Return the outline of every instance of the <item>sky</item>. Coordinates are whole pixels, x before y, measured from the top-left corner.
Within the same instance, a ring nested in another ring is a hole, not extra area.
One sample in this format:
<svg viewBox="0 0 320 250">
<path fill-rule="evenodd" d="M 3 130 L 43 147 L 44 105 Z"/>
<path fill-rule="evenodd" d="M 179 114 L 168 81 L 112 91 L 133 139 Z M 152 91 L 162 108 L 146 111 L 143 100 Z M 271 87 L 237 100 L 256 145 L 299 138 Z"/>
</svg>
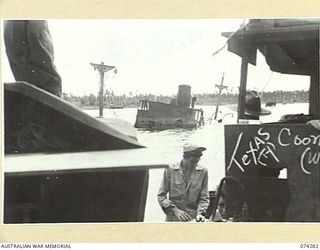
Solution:
<svg viewBox="0 0 320 250">
<path fill-rule="evenodd" d="M 122 19 L 96 19 L 66 20 L 60 19 L 58 20 L 48 20 L 49 29 L 51 33 L 55 56 L 55 65 L 62 78 L 63 92 L 78 95 L 98 94 L 99 85 L 99 75 L 89 63 L 103 63 L 107 65 L 117 66 L 117 74 L 108 71 L 105 76 L 105 89 L 112 91 L 116 94 L 139 94 L 176 95 L 179 84 L 187 84 L 191 86 L 193 94 L 206 93 L 218 93 L 215 84 L 220 84 L 223 73 L 225 74 L 223 85 L 228 86 L 229 91 L 236 91 L 240 81 L 240 57 L 228 51 L 226 47 L 214 57 L 213 53 L 225 45 L 227 39 L 220 34 L 224 32 L 237 30 L 245 20 L 241 19 Z M 288 90 L 307 90 L 309 85 L 309 77 L 303 76 L 284 75 L 271 72 L 263 57 L 258 53 L 257 67 L 249 65 L 247 89 L 254 89 L 259 91 Z M 4 54 L 4 73 L 3 80 L 8 83 L 14 80 Z"/>
</svg>

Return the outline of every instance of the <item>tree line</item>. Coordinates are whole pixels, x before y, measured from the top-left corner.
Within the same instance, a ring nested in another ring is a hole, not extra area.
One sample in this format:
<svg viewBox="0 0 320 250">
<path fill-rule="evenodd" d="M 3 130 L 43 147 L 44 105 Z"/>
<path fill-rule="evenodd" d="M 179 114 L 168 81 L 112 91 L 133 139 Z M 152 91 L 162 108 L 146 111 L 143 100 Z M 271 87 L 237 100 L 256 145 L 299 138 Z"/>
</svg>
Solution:
<svg viewBox="0 0 320 250">
<path fill-rule="evenodd" d="M 170 95 L 140 94 L 132 95 L 132 93 L 127 94 L 117 95 L 111 92 L 112 93 L 107 93 L 104 97 L 104 102 L 106 107 L 111 104 L 116 105 L 123 105 L 126 107 L 139 107 L 139 100 L 146 100 L 158 102 L 169 103 L 177 97 L 174 95 Z M 270 102 L 281 103 L 308 102 L 309 98 L 309 92 L 301 90 L 302 91 L 277 91 L 260 93 L 262 103 Z M 99 103 L 97 96 L 92 94 L 88 95 L 78 96 L 72 95 L 74 94 L 63 93 L 62 98 L 80 108 L 94 108 L 98 107 Z M 213 94 L 204 93 L 200 94 L 193 94 L 197 99 L 196 105 L 216 105 L 219 97 L 218 94 Z M 226 92 L 221 94 L 220 105 L 231 104 L 236 104 L 238 99 L 238 94 Z"/>
</svg>

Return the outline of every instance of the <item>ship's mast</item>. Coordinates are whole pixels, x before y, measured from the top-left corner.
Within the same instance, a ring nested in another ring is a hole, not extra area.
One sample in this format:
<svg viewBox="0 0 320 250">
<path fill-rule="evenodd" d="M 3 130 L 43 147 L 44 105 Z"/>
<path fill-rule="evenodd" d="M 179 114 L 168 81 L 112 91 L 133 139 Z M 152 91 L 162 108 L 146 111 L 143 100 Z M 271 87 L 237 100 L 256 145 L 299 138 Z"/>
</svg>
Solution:
<svg viewBox="0 0 320 250">
<path fill-rule="evenodd" d="M 100 79 L 99 84 L 99 91 L 98 95 L 99 107 L 99 117 L 103 117 L 104 98 L 104 73 L 110 71 L 110 70 L 114 70 L 114 73 L 117 73 L 117 70 L 115 66 L 104 65 L 104 62 L 101 62 L 101 64 L 89 63 L 93 66 L 94 70 L 98 70 L 99 72 Z"/>
<path fill-rule="evenodd" d="M 228 87 L 223 85 L 224 77 L 224 73 L 226 72 L 223 72 L 223 73 L 220 85 L 215 85 L 219 90 L 218 98 L 218 102 L 217 102 L 215 114 L 214 119 L 215 120 L 217 119 L 217 115 L 218 113 L 219 107 L 221 100 L 221 96 L 222 90 L 227 88 Z"/>
</svg>

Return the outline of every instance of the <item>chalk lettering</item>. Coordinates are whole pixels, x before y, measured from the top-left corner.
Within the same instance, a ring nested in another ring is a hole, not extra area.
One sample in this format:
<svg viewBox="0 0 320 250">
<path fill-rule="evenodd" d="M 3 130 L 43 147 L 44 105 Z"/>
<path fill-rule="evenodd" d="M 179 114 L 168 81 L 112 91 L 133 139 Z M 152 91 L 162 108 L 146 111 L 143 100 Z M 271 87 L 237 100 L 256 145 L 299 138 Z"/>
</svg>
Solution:
<svg viewBox="0 0 320 250">
<path fill-rule="evenodd" d="M 294 145 L 297 145 L 298 146 L 302 144 L 302 141 L 298 135 L 297 134 L 294 138 Z"/>
<path fill-rule="evenodd" d="M 258 135 L 263 136 L 265 136 L 264 140 L 266 140 L 266 141 L 270 139 L 270 133 L 266 132 L 262 132 L 263 128 L 260 128 L 258 131 Z"/>
<path fill-rule="evenodd" d="M 251 162 L 250 158 L 247 162 L 246 160 L 249 158 L 248 155 L 244 154 L 246 155 L 243 155 L 242 159 L 242 163 L 246 166 L 248 166 Z"/>
<path fill-rule="evenodd" d="M 310 135 L 311 138 L 313 138 L 313 142 L 312 143 L 316 145 L 320 146 L 320 135 L 316 136 L 314 135 Z M 317 141 L 318 139 L 318 143 Z"/>
<path fill-rule="evenodd" d="M 254 137 L 254 140 L 257 148 L 258 150 L 260 148 L 260 144 L 264 145 L 265 143 L 263 140 L 258 137 Z"/>
<path fill-rule="evenodd" d="M 237 157 L 240 157 L 238 151 L 240 144 L 242 141 L 243 131 L 238 136 L 238 138 L 228 166 L 227 170 L 228 172 L 234 163 L 242 172 L 246 172 L 245 171 L 244 167 L 251 165 L 258 167 L 263 167 L 267 166 L 266 160 L 271 157 L 277 162 L 279 162 L 279 160 L 275 153 L 276 147 L 271 141 L 265 141 L 261 138 L 262 134 L 266 139 L 270 138 L 270 134 L 266 132 L 262 132 L 262 129 L 258 130 L 261 137 L 254 136 L 252 140 L 248 142 L 248 148 L 245 152 L 245 154 L 241 156 L 238 160 Z"/>
<path fill-rule="evenodd" d="M 303 153 L 301 157 L 300 164 L 300 166 L 303 172 L 307 174 L 311 174 L 311 172 L 307 171 L 305 166 L 305 162 L 310 165 L 318 166 L 318 165 L 320 161 L 320 152 L 317 152 L 313 154 L 311 151 L 311 149 L 309 146 Z"/>
<path fill-rule="evenodd" d="M 265 143 L 273 148 L 274 151 L 276 149 L 275 145 L 273 143 L 269 142 Z"/>
<path fill-rule="evenodd" d="M 308 147 L 302 154 L 300 161 L 300 166 L 303 172 L 310 175 L 312 173 L 310 172 L 305 169 L 304 162 L 305 157 L 307 153 L 308 152 L 310 151 L 310 147 Z"/>
<path fill-rule="evenodd" d="M 271 147 L 267 147 L 268 149 L 268 153 L 270 153 L 277 162 L 280 162 L 278 158 L 274 152 L 274 151 L 269 148 Z M 273 146 L 275 147 L 274 144 Z"/>
<path fill-rule="evenodd" d="M 282 134 L 286 131 L 289 136 L 291 135 L 291 132 L 289 128 L 282 128 L 279 133 L 278 138 L 278 142 L 280 146 L 288 146 L 291 144 L 289 143 L 284 143 L 282 140 L 282 136 L 283 136 Z"/>
<path fill-rule="evenodd" d="M 267 146 L 260 151 L 258 159 L 259 159 L 259 164 L 264 165 L 262 166 L 266 166 L 267 164 L 261 160 L 262 155 L 265 159 L 266 159 L 270 158 L 269 157 L 270 154 L 276 162 L 279 162 L 279 160 L 275 153 L 274 153 L 273 149 L 272 149 L 268 146 Z M 271 142 L 270 145 L 274 147 L 275 150 L 275 147 Z"/>
<path fill-rule="evenodd" d="M 238 148 L 240 144 L 243 133 L 244 132 L 241 132 L 238 137 L 236 145 L 232 155 L 231 159 L 227 168 L 227 171 L 229 171 L 232 166 L 232 163 L 235 162 L 241 171 L 244 172 L 244 170 L 237 160 L 236 161 L 235 156 L 237 152 Z"/>
<path fill-rule="evenodd" d="M 264 153 L 266 149 L 264 147 L 259 153 L 258 157 L 258 161 L 260 165 L 266 166 L 267 164 L 261 161 L 261 157 L 263 156 L 264 158 L 268 158 L 267 157 Z"/>
<path fill-rule="evenodd" d="M 251 153 L 252 155 L 253 160 L 255 165 L 257 165 L 257 161 L 256 157 L 255 152 L 258 151 L 257 149 L 253 148 L 252 143 L 250 140 L 249 144 L 249 148 L 251 148 L 247 151 L 246 152 L 247 154 Z"/>
<path fill-rule="evenodd" d="M 271 134 L 262 128 L 258 129 L 257 134 L 248 140 L 247 145 L 239 145 L 243 143 L 243 131 L 238 135 L 237 142 L 228 166 L 227 171 L 235 164 L 242 172 L 245 172 L 247 167 L 267 167 L 269 164 L 280 163 L 280 161 L 277 155 L 277 150 L 279 147 L 299 147 L 298 151 L 295 150 L 291 152 L 303 152 L 300 154 L 300 168 L 304 174 L 310 175 L 312 173 L 311 169 L 316 166 L 319 167 L 320 163 L 320 153 L 318 148 L 315 153 L 312 145 L 320 146 L 320 135 L 311 135 L 303 136 L 293 132 L 292 128 L 283 127 L 279 132 L 275 141 L 271 140 Z M 286 153 L 282 149 L 280 152 Z M 244 154 L 240 154 L 241 151 Z M 272 163 L 270 161 L 271 158 Z"/>
<path fill-rule="evenodd" d="M 313 164 L 317 165 L 320 161 L 320 152 L 318 152 L 313 155 L 313 157 L 310 153 L 309 156 L 308 162 L 309 164 Z"/>
<path fill-rule="evenodd" d="M 300 138 L 299 135 L 296 135 L 294 138 L 294 145 L 300 146 L 301 145 L 307 146 L 311 144 L 317 145 L 318 143 L 320 147 L 320 134 L 319 136 L 311 135 L 309 136 L 311 137 Z"/>
<path fill-rule="evenodd" d="M 311 139 L 308 137 L 302 139 L 302 144 L 305 145 L 309 145 L 311 143 Z"/>
</svg>

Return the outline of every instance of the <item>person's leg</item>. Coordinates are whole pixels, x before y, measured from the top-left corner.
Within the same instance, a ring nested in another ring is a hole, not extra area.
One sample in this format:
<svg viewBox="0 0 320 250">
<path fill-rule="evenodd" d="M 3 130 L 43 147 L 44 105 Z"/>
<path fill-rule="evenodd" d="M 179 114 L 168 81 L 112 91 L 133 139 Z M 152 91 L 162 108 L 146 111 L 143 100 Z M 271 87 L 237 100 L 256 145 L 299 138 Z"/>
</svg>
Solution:
<svg viewBox="0 0 320 250">
<path fill-rule="evenodd" d="M 47 22 L 43 20 L 10 20 L 5 21 L 4 30 L 4 37 L 7 55 L 9 60 L 10 66 L 16 81 L 25 81 L 51 93 L 58 96 L 61 96 L 61 78 L 58 73 L 53 62 L 54 60 L 54 55 L 50 32 L 49 33 Z"/>
</svg>

